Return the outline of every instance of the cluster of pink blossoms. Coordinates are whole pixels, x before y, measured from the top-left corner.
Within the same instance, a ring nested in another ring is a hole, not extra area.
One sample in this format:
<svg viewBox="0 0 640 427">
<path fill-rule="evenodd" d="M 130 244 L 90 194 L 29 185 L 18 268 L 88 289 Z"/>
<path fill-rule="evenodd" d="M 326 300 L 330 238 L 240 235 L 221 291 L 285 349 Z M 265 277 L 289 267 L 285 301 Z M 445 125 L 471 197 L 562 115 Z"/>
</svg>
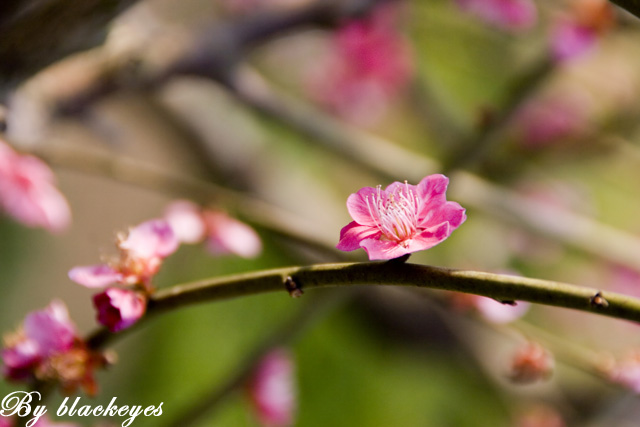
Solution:
<svg viewBox="0 0 640 427">
<path fill-rule="evenodd" d="M 140 319 L 146 311 L 148 298 L 155 291 L 151 280 L 158 272 L 165 258 L 174 253 L 182 243 L 192 244 L 206 240 L 208 249 L 215 254 L 233 254 L 245 257 L 256 257 L 263 247 L 255 230 L 219 211 L 206 210 L 188 201 L 176 201 L 168 207 L 164 218 L 147 221 L 131 229 L 127 235 L 118 236 L 117 244 L 120 254 L 119 258 L 109 263 L 76 267 L 68 271 L 71 280 L 89 288 L 107 288 L 93 297 L 93 301 L 98 313 L 98 321 L 113 333 L 130 327 Z"/>
<path fill-rule="evenodd" d="M 98 321 L 113 332 L 128 328 L 145 314 L 148 296 L 154 291 L 150 280 L 159 270 L 163 260 L 178 249 L 179 242 L 169 224 L 162 220 L 151 220 L 132 228 L 127 236 L 118 236 L 117 245 L 120 251 L 120 258 L 111 263 L 88 266 L 76 267 L 69 271 L 69 279 L 89 288 L 106 288 L 104 291 L 94 296 L 93 301 L 98 313 Z"/>
<path fill-rule="evenodd" d="M 353 122 L 364 124 L 371 123 L 385 112 L 389 102 L 405 88 L 413 74 L 414 68 L 408 41 L 397 31 L 397 22 L 398 10 L 394 9 L 394 5 L 382 5 L 365 18 L 350 21 L 336 31 L 334 36 L 331 53 L 326 62 L 315 69 L 310 84 L 311 95 L 320 103 L 337 114 Z"/>
<path fill-rule="evenodd" d="M 53 232 L 58 232 L 67 227 L 71 219 L 70 209 L 65 198 L 56 187 L 56 180 L 50 168 L 38 158 L 18 153 L 0 139 L 0 210 L 9 215 L 19 222 L 30 227 L 41 227 Z"/>
<path fill-rule="evenodd" d="M 275 427 L 292 426 L 296 407 L 296 395 L 294 381 L 294 364 L 292 356 L 288 350 L 280 348 L 273 350 L 264 356 L 256 366 L 247 386 L 250 400 L 261 425 Z"/>
<path fill-rule="evenodd" d="M 72 393 L 79 387 L 92 396 L 97 388 L 93 374 L 95 369 L 102 367 L 107 363 L 104 356 L 89 349 L 78 336 L 75 326 L 70 319 L 66 306 L 62 302 L 55 300 L 43 310 L 33 312 L 27 315 L 22 328 L 15 333 L 5 337 L 5 346 L 2 352 L 4 378 L 13 381 L 31 382 L 35 380 L 59 382 L 64 392 Z"/>
<path fill-rule="evenodd" d="M 458 203 L 445 200 L 448 178 L 437 173 L 423 178 L 417 186 L 398 182 L 391 183 L 386 189 L 367 187 L 361 189 L 356 193 L 350 195 L 347 201 L 347 207 L 353 221 L 341 230 L 339 243 L 336 248 L 346 251 L 351 251 L 362 248 L 367 252 L 370 260 L 386 260 L 400 257 L 407 254 L 431 248 L 446 239 L 466 219 L 465 210 Z"/>
</svg>

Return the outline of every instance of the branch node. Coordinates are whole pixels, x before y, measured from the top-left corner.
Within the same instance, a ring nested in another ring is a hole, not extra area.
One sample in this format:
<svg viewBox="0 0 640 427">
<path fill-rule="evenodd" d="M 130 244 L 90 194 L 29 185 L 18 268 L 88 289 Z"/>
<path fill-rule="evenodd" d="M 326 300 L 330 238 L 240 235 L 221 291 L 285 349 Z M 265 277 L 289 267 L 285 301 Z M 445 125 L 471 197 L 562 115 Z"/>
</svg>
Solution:
<svg viewBox="0 0 640 427">
<path fill-rule="evenodd" d="M 590 303 L 593 307 L 600 308 L 605 308 L 609 306 L 608 302 L 604 297 L 601 291 L 598 291 L 595 295 L 590 298 Z"/>
<path fill-rule="evenodd" d="M 303 294 L 302 286 L 295 280 L 290 276 L 287 276 L 284 281 L 284 283 L 285 287 L 289 294 L 292 298 L 300 298 Z"/>
</svg>

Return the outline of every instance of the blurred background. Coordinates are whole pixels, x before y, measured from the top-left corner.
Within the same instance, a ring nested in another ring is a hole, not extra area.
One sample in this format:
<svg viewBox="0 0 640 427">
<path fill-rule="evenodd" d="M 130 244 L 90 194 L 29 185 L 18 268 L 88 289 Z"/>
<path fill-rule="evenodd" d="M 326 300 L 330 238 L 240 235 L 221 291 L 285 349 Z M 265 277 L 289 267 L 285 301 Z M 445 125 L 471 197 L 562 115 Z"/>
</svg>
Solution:
<svg viewBox="0 0 640 427">
<path fill-rule="evenodd" d="M 73 222 L 62 234 L 27 228 L 4 216 L 0 221 L 0 330 L 13 331 L 28 312 L 42 308 L 55 298 L 63 299 L 83 335 L 97 328 L 90 291 L 69 281 L 67 271 L 74 266 L 94 264 L 115 253 L 115 234 L 149 219 L 160 217 L 171 200 L 188 199 L 225 211 L 257 229 L 264 249 L 255 259 L 210 254 L 202 245 L 184 246 L 167 260 L 154 282 L 158 288 L 221 275 L 320 262 L 367 259 L 363 250 L 347 254 L 334 251 L 342 227 L 351 221 L 345 205 L 348 196 L 362 187 L 407 180 L 413 184 L 432 172 L 450 176 L 448 198 L 466 207 L 468 220 L 443 244 L 412 256 L 410 262 L 547 279 L 640 296 L 640 225 L 638 117 L 640 88 L 639 29 L 637 17 L 597 1 L 562 2 L 539 0 L 534 3 L 469 0 L 316 2 L 312 0 L 141 0 L 117 15 L 105 28 L 104 44 L 58 57 L 2 80 L 7 112 L 6 140 L 19 150 L 41 156 L 53 169 L 72 210 Z M 295 359 L 298 402 L 295 426 L 637 426 L 639 400 L 631 389 L 611 381 L 611 365 L 629 358 L 640 343 L 636 324 L 542 305 L 486 306 L 471 297 L 413 289 L 361 287 L 312 291 L 295 300 L 284 292 L 192 306 L 159 317 L 113 344 L 119 361 L 98 375 L 99 395 L 88 403 L 106 405 L 116 395 L 120 404 L 164 405 L 161 418 L 137 417 L 135 426 L 180 425 L 183 414 L 227 381 L 264 340 L 283 327 L 298 329 L 287 343 Z M 193 423 L 200 426 L 258 426 L 244 387 L 237 388 Z M 544 366 L 531 377 L 520 378 L 515 355 L 531 341 L 545 347 Z M 21 386 L 1 383 L 0 396 Z M 103 420 L 76 418 L 80 425 L 94 425 Z M 63 398 L 56 395 L 48 406 L 54 409 Z M 119 426 L 123 419 L 105 420 Z"/>
</svg>

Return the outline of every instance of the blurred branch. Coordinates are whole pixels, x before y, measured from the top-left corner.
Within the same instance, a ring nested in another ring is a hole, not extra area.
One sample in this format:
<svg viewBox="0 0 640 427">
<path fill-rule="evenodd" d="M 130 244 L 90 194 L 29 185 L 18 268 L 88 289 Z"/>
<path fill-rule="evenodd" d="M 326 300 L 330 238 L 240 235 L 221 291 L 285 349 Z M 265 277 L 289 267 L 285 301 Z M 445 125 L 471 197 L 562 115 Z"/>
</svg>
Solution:
<svg viewBox="0 0 640 427">
<path fill-rule="evenodd" d="M 596 256 L 625 266 L 636 271 L 640 271 L 640 239 L 586 217 L 552 205 L 540 202 L 494 184 L 470 173 L 459 170 L 451 176 L 451 198 L 487 214 Z M 258 74 L 248 71 L 237 76 L 233 91 L 239 99 L 258 111 L 287 124 L 326 148 L 339 154 L 365 169 L 373 171 L 389 180 L 407 179 L 416 183 L 429 173 L 435 172 L 441 168 L 435 161 L 418 153 L 407 150 L 381 138 L 369 135 L 334 119 L 295 99 L 275 91 Z"/>
<path fill-rule="evenodd" d="M 518 107 L 544 84 L 555 69 L 553 61 L 546 55 L 531 67 L 521 77 L 520 75 L 511 89 L 506 92 L 510 95 L 498 111 L 486 111 L 486 117 L 482 118 L 477 132 L 457 150 L 451 158 L 443 162 L 443 173 L 448 174 L 457 169 L 470 169 L 484 162 L 492 153 L 502 140 L 501 138 L 506 124 L 510 122 L 518 111 Z"/>
<path fill-rule="evenodd" d="M 316 25 L 321 22 L 336 22 L 372 7 L 377 0 L 340 2 L 317 2 L 303 8 L 279 15 L 262 15 L 212 29 L 209 35 L 198 35 L 183 41 L 178 57 L 171 57 L 166 64 L 153 68 L 127 59 L 111 60 L 106 52 L 102 52 L 103 59 L 94 51 L 84 66 L 104 68 L 81 73 L 95 76 L 71 94 L 63 92 L 65 85 L 55 85 L 50 89 L 55 93 L 57 87 L 62 92 L 49 101 L 68 113 L 81 111 L 92 102 L 115 90 L 130 88 L 153 88 L 175 75 L 184 74 L 198 75 L 219 81 L 243 102 L 258 111 L 280 121 L 351 161 L 390 180 L 404 179 L 418 181 L 427 174 L 442 169 L 434 160 L 348 126 L 295 99 L 275 91 L 257 74 L 234 66 L 242 49 L 302 25 Z M 528 199 L 464 172 L 460 172 L 452 176 L 452 197 L 467 205 L 586 252 L 639 271 L 640 240 L 594 220 Z M 69 69 L 86 59 L 77 58 L 70 60 Z M 245 29 L 256 25 L 262 29 Z M 255 20 L 265 20 L 259 26 Z M 57 80 L 49 78 L 50 83 Z"/>
<path fill-rule="evenodd" d="M 313 232 L 317 229 L 317 224 L 312 224 L 287 211 L 251 196 L 201 180 L 170 172 L 165 169 L 138 161 L 90 150 L 74 148 L 65 148 L 59 143 L 37 149 L 34 153 L 56 167 L 95 176 L 102 176 L 117 182 L 129 184 L 155 191 L 175 197 L 188 197 L 206 206 L 212 203 L 221 204 L 249 223 L 311 248 L 323 254 L 328 254 L 334 259 L 344 259 L 346 254 L 335 250 L 335 240 L 325 234 Z"/>
<path fill-rule="evenodd" d="M 309 266 L 280 268 L 209 279 L 175 286 L 157 291 L 150 300 L 146 316 L 127 332 L 135 329 L 157 315 L 183 307 L 199 303 L 223 300 L 269 292 L 286 291 L 286 283 L 292 281 L 304 291 L 317 288 L 371 285 L 408 286 L 469 293 L 489 297 L 503 302 L 523 301 L 589 312 L 632 321 L 640 322 L 640 299 L 611 292 L 603 293 L 591 288 L 551 281 L 473 271 L 447 269 L 423 265 L 401 263 L 392 261 L 387 262 L 346 263 L 340 264 L 318 264 Z M 87 339 L 91 348 L 101 348 L 114 338 L 123 334 L 111 334 L 105 330 L 98 330 Z"/>
<path fill-rule="evenodd" d="M 74 52 L 94 46 L 102 42 L 106 33 L 106 26 L 111 20 L 126 8 L 133 4 L 138 0 L 85 0 L 78 2 L 70 2 L 62 0 L 4 0 L 0 4 L 0 75 L 0 95 L 10 83 L 24 78 L 44 67 Z"/>
<path fill-rule="evenodd" d="M 636 17 L 640 18 L 640 0 L 609 0 L 614 4 L 624 9 Z"/>
</svg>

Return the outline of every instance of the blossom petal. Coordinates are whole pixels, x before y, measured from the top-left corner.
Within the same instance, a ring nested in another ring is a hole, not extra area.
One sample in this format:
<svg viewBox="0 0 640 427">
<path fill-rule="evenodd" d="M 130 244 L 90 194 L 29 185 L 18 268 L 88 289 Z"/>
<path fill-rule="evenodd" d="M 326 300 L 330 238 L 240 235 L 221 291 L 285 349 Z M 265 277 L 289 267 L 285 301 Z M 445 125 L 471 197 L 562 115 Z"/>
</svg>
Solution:
<svg viewBox="0 0 640 427">
<path fill-rule="evenodd" d="M 249 393 L 261 425 L 270 426 L 288 426 L 292 424 L 296 405 L 296 392 L 294 382 L 294 365 L 292 356 L 289 351 L 279 348 L 272 351 L 262 358 L 256 367 L 249 384 Z"/>
<path fill-rule="evenodd" d="M 360 242 L 362 248 L 367 252 L 370 260 L 387 260 L 397 258 L 406 254 L 413 252 L 406 247 L 393 241 L 374 239 L 366 239 Z"/>
<path fill-rule="evenodd" d="M 168 222 L 160 219 L 154 219 L 143 223 L 131 229 L 127 238 L 120 243 L 120 248 L 129 251 L 134 257 L 142 259 L 160 258 L 164 258 L 176 251 L 180 244 Z"/>
<path fill-rule="evenodd" d="M 198 243 L 204 239 L 206 235 L 206 225 L 202 213 L 202 209 L 194 203 L 186 200 L 179 200 L 173 202 L 166 208 L 164 218 L 170 225 L 176 237 L 180 242 L 190 244 Z"/>
<path fill-rule="evenodd" d="M 457 202 L 452 202 L 448 201 L 443 204 L 433 207 L 433 209 L 427 212 L 427 213 L 420 223 L 419 226 L 426 229 L 445 222 L 449 223 L 451 227 L 449 231 L 451 232 L 463 223 L 466 219 L 465 209 L 460 206 Z"/>
<path fill-rule="evenodd" d="M 117 332 L 131 326 L 139 320 L 144 314 L 146 310 L 146 298 L 139 293 L 129 290 L 117 288 L 108 288 L 103 292 L 94 296 L 93 301 L 98 313 L 97 317 L 99 322 L 106 327 L 112 332 Z"/>
<path fill-rule="evenodd" d="M 375 219 L 371 216 L 370 204 L 377 195 L 380 190 L 376 188 L 368 187 L 364 187 L 356 193 L 350 195 L 347 200 L 347 208 L 349 213 L 354 221 L 361 225 L 370 226 L 375 226 Z"/>
<path fill-rule="evenodd" d="M 204 214 L 205 221 L 208 231 L 207 249 L 214 254 L 232 254 L 247 258 L 253 258 L 258 256 L 262 250 L 262 243 L 260 238 L 256 231 L 246 224 L 233 218 L 222 212 L 207 211 Z"/>
<path fill-rule="evenodd" d="M 25 334 L 30 339 L 37 342 L 42 356 L 46 356 L 53 352 L 58 352 L 68 350 L 72 345 L 77 335 L 75 326 L 70 319 L 66 306 L 60 300 L 55 300 L 43 310 L 32 312 L 25 318 L 24 325 Z"/>
<path fill-rule="evenodd" d="M 361 241 L 365 239 L 378 239 L 381 233 L 377 228 L 358 224 L 358 223 L 354 221 L 343 227 L 340 233 L 340 239 L 336 249 L 347 251 L 352 251 L 361 248 Z"/>
<path fill-rule="evenodd" d="M 594 30 L 579 23 L 564 20 L 559 22 L 552 28 L 552 33 L 550 38 L 552 55 L 555 60 L 560 62 L 569 60 L 577 57 L 585 53 L 593 47 L 597 41 L 597 34 Z"/>
<path fill-rule="evenodd" d="M 98 264 L 98 265 L 74 267 L 68 273 L 69 278 L 73 281 L 89 288 L 101 288 L 115 283 L 122 282 L 123 278 L 122 274 L 105 264 Z"/>
</svg>

